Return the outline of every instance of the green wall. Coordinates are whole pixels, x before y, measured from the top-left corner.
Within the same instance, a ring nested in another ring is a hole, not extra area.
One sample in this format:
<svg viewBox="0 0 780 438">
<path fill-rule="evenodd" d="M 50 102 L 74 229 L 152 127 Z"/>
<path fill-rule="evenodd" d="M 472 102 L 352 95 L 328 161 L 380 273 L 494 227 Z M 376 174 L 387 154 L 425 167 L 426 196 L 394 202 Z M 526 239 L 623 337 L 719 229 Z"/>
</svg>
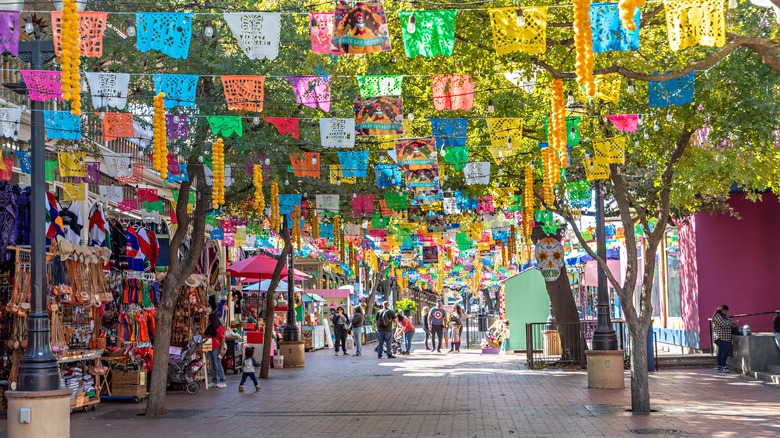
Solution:
<svg viewBox="0 0 780 438">
<path fill-rule="evenodd" d="M 545 322 L 549 315 L 549 298 L 541 272 L 534 267 L 504 281 L 504 286 L 507 318 L 510 324 L 510 338 L 511 348 L 515 350 L 526 350 L 526 323 L 532 323 Z"/>
</svg>

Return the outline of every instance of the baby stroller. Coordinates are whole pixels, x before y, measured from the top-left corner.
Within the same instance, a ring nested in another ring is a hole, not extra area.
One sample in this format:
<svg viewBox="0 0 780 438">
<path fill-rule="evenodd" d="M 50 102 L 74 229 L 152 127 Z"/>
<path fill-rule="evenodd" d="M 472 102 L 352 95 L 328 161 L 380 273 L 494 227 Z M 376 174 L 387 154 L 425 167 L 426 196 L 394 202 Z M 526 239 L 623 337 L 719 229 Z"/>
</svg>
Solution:
<svg viewBox="0 0 780 438">
<path fill-rule="evenodd" d="M 200 383 L 195 377 L 202 368 L 204 364 L 200 358 L 192 358 L 195 352 L 202 344 L 201 340 L 199 339 L 191 344 L 186 351 L 182 353 L 179 357 L 171 356 L 168 363 L 167 386 L 170 389 L 175 386 L 183 386 L 188 394 L 193 395 L 197 394 L 200 389 Z"/>
<path fill-rule="evenodd" d="M 391 345 L 391 350 L 393 355 L 400 355 L 404 350 L 403 337 L 403 333 L 395 333 L 392 340 Z"/>
</svg>

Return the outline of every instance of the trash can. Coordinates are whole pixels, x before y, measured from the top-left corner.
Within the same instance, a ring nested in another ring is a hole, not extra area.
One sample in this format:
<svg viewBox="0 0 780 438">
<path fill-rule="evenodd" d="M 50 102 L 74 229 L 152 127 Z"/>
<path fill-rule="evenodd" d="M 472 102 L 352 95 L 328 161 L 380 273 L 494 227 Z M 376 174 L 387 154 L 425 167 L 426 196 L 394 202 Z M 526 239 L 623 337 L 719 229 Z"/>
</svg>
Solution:
<svg viewBox="0 0 780 438">
<path fill-rule="evenodd" d="M 483 313 L 479 313 L 481 314 L 478 314 L 478 328 L 480 332 L 485 332 L 488 330 L 487 323 L 487 315 Z"/>
</svg>

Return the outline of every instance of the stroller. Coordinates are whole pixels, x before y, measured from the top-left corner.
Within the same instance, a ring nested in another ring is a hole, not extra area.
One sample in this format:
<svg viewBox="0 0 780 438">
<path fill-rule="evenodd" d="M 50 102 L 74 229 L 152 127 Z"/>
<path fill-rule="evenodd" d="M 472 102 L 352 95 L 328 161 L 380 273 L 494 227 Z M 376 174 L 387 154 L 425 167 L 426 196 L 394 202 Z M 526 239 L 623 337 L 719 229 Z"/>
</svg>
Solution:
<svg viewBox="0 0 780 438">
<path fill-rule="evenodd" d="M 403 337 L 403 333 L 398 334 L 394 334 L 391 344 L 391 350 L 393 355 L 401 355 L 404 350 Z"/>
<path fill-rule="evenodd" d="M 187 393 L 191 395 L 197 394 L 200 389 L 200 383 L 195 377 L 202 368 L 204 364 L 200 358 L 192 358 L 196 350 L 202 345 L 202 341 L 199 339 L 191 344 L 186 351 L 177 358 L 173 356 L 169 359 L 168 365 L 167 384 L 169 389 L 175 386 L 184 386 Z"/>
</svg>

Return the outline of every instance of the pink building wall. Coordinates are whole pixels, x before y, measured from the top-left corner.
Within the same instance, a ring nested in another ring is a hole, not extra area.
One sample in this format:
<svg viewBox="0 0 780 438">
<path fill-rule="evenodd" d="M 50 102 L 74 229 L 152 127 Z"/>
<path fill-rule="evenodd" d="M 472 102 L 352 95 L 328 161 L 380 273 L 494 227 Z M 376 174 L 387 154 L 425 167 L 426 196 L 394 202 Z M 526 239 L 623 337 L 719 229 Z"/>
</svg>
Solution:
<svg viewBox="0 0 780 438">
<path fill-rule="evenodd" d="M 680 244 L 683 315 L 686 330 L 698 330 L 701 335 L 701 349 L 710 348 L 708 319 L 719 305 L 728 304 L 731 314 L 754 313 L 780 309 L 780 202 L 775 194 L 764 194 L 762 202 L 751 202 L 740 194 L 734 194 L 729 202 L 741 219 L 722 214 L 713 216 L 707 213 L 695 214 L 688 225 L 680 224 Z M 737 323 L 750 325 L 753 332 L 772 331 L 772 315 L 742 318 Z"/>
</svg>

